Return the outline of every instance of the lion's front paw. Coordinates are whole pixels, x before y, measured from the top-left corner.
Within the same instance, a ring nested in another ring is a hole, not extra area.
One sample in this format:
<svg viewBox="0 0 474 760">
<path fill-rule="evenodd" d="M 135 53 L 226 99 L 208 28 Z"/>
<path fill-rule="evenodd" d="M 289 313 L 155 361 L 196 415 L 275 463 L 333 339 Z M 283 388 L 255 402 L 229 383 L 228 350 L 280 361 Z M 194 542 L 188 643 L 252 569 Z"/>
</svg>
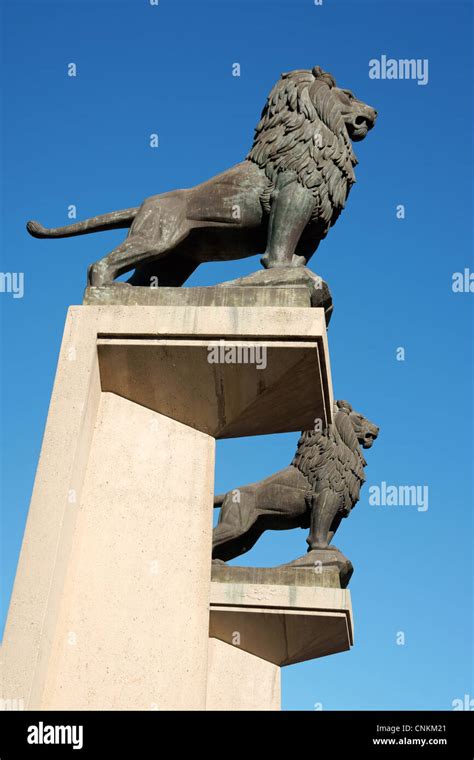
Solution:
<svg viewBox="0 0 474 760">
<path fill-rule="evenodd" d="M 305 257 L 298 255 L 294 254 L 291 261 L 291 266 L 294 267 L 305 267 L 307 263 L 307 259 Z"/>
<path fill-rule="evenodd" d="M 268 269 L 277 268 L 286 268 L 294 265 L 293 263 L 284 258 L 279 258 L 277 259 L 266 252 L 261 258 L 260 262 L 264 268 Z"/>
</svg>

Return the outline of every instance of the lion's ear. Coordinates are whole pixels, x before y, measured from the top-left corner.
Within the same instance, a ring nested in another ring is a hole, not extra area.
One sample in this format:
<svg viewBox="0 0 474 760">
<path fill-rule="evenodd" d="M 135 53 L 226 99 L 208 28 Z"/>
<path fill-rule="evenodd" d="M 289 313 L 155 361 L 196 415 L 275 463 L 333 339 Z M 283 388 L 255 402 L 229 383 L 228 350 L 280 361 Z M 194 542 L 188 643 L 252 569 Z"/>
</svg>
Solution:
<svg viewBox="0 0 474 760">
<path fill-rule="evenodd" d="M 324 71 L 320 66 L 315 66 L 312 70 L 312 74 L 316 80 L 317 79 L 322 80 L 326 84 L 327 84 L 329 88 L 336 87 L 336 81 L 332 75 L 328 72 Z"/>
<path fill-rule="evenodd" d="M 336 403 L 338 408 L 345 411 L 352 412 L 353 410 L 352 406 L 347 401 L 343 400 L 337 400 Z"/>
</svg>

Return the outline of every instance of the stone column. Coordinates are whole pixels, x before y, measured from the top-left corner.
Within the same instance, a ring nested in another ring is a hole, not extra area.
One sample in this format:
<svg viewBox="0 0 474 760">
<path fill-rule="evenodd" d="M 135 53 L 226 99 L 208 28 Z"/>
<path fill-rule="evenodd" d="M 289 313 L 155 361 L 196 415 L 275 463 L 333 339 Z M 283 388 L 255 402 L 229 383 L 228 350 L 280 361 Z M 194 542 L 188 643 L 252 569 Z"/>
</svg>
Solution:
<svg viewBox="0 0 474 760">
<path fill-rule="evenodd" d="M 4 699 L 24 699 L 25 709 L 204 709 L 219 706 L 219 673 L 247 672 L 252 682 L 241 705 L 275 710 L 279 699 L 279 664 L 251 651 L 230 649 L 222 631 L 209 642 L 211 591 L 211 544 L 215 438 L 298 430 L 313 424 L 315 418 L 331 419 L 332 395 L 323 308 L 307 308 L 302 293 L 283 288 L 270 299 L 267 291 L 245 295 L 229 287 L 221 305 L 166 304 L 157 290 L 154 305 L 71 306 L 68 314 L 46 428 L 2 647 Z M 252 345 L 265 348 L 265 366 L 209 362 L 209 345 L 228 347 Z M 228 709 L 239 709 L 230 697 L 226 697 Z"/>
</svg>

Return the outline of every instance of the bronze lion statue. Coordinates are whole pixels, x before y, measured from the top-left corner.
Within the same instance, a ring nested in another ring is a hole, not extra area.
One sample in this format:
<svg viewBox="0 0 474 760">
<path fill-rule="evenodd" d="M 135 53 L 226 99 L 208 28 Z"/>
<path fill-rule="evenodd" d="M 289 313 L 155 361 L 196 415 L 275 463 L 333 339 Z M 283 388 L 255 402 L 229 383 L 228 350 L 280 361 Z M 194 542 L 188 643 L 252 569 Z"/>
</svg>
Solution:
<svg viewBox="0 0 474 760">
<path fill-rule="evenodd" d="M 351 141 L 362 140 L 375 123 L 377 111 L 356 98 L 349 90 L 337 87 L 334 77 L 317 66 L 310 70 L 298 70 L 283 74 L 270 93 L 255 132 L 253 146 L 244 161 L 194 188 L 175 190 L 147 198 L 139 207 L 112 212 L 63 227 L 48 229 L 33 220 L 26 223 L 30 234 L 39 238 L 65 237 L 118 228 L 130 228 L 127 239 L 110 253 L 89 267 L 89 283 L 94 286 L 110 285 L 119 275 L 135 270 L 128 282 L 135 285 L 181 286 L 201 262 L 241 259 L 264 251 L 261 261 L 264 267 L 305 266 L 343 209 L 351 187 L 355 181 L 354 168 L 357 163 Z"/>
<path fill-rule="evenodd" d="M 215 497 L 213 505 L 222 507 L 213 537 L 213 559 L 227 561 L 250 550 L 264 531 L 289 529 L 298 527 L 311 529 L 307 540 L 309 553 L 321 557 L 326 550 L 339 551 L 330 544 L 342 519 L 347 516 L 358 501 L 361 487 L 365 481 L 364 468 L 367 464 L 360 448 L 369 449 L 379 434 L 379 428 L 359 413 L 346 401 L 337 401 L 334 406 L 333 423 L 321 432 L 315 429 L 302 432 L 292 464 L 260 482 L 247 485 Z M 289 564 L 305 566 L 311 564 L 310 558 L 306 557 Z"/>
</svg>

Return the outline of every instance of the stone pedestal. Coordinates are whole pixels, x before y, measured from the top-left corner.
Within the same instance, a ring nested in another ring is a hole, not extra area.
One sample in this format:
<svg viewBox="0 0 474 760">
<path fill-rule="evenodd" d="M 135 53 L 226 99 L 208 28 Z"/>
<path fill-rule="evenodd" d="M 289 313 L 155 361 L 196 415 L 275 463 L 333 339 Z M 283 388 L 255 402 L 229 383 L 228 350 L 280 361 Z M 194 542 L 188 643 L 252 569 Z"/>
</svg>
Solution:
<svg viewBox="0 0 474 760">
<path fill-rule="evenodd" d="M 278 568 L 227 568 L 223 574 L 218 567 L 213 569 L 211 591 L 210 635 L 278 666 L 285 666 L 349 650 L 353 642 L 352 609 L 349 590 L 338 588 L 338 579 L 331 571 L 318 573 L 310 569 L 294 569 L 287 573 Z"/>
<path fill-rule="evenodd" d="M 211 547 L 215 438 L 298 430 L 331 418 L 332 398 L 324 310 L 294 305 L 301 295 L 275 292 L 271 306 L 264 290 L 247 305 L 245 296 L 228 289 L 224 305 L 116 305 L 71 307 L 68 314 L 38 469 L 2 647 L 4 699 L 23 699 L 25 709 L 277 709 L 279 704 L 279 666 L 302 658 L 276 642 L 304 607 L 304 626 L 313 638 L 314 626 L 308 607 L 317 604 L 319 619 L 328 613 L 339 620 L 338 637 L 347 614 L 332 598 L 319 598 L 265 590 L 277 600 L 273 613 L 259 591 L 211 581 Z M 266 348 L 266 365 L 209 363 L 209 346 L 217 343 L 225 347 L 256 345 Z M 236 647 L 226 639 L 235 625 L 229 622 L 229 605 L 240 626 L 261 643 Z M 303 646 L 308 657 L 330 652 L 311 648 L 307 641 Z M 226 305 L 235 297 L 241 305 Z M 265 650 L 267 621 L 269 651 Z"/>
</svg>

